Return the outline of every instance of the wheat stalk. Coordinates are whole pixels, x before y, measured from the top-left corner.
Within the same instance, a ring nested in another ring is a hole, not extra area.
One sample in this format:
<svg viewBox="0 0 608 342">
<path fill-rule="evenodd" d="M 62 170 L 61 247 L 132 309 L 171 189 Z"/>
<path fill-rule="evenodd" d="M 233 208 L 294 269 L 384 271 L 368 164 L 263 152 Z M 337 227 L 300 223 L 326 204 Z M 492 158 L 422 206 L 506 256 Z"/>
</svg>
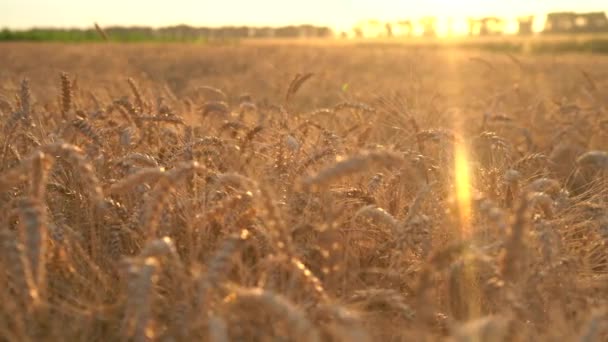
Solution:
<svg viewBox="0 0 608 342">
<path fill-rule="evenodd" d="M 143 260 L 142 265 L 132 265 L 130 270 L 133 278 L 128 285 L 128 297 L 123 327 L 123 333 L 127 338 L 132 338 L 136 341 L 147 341 L 154 338 L 154 333 L 151 327 L 151 316 L 153 296 L 153 288 L 158 279 L 158 274 L 160 266 L 158 262 L 155 258 L 147 258 Z"/>
<path fill-rule="evenodd" d="M 157 229 L 160 222 L 160 218 L 164 207 L 170 195 L 175 189 L 176 184 L 180 182 L 187 176 L 195 172 L 201 172 L 206 169 L 196 162 L 186 162 L 165 173 L 160 172 L 160 176 L 154 188 L 148 195 L 143 204 L 141 218 L 141 225 L 147 232 L 146 237 L 149 239 L 157 237 Z"/>
<path fill-rule="evenodd" d="M 31 92 L 28 79 L 23 79 L 21 83 L 21 87 L 19 96 L 21 107 L 21 114 L 24 119 L 29 122 L 31 114 Z"/>
<path fill-rule="evenodd" d="M 20 235 L 24 248 L 24 257 L 25 265 L 24 269 L 30 295 L 34 305 L 39 305 L 45 296 L 46 276 L 46 262 L 45 258 L 47 249 L 47 237 L 48 233 L 47 229 L 46 210 L 38 199 L 24 198 L 18 201 L 16 210 L 20 223 Z"/>
<path fill-rule="evenodd" d="M 99 23 L 94 23 L 94 28 L 95 26 L 96 31 L 99 35 L 104 41 L 109 41 L 109 37 L 105 31 L 97 24 Z"/>
<path fill-rule="evenodd" d="M 297 73 L 294 77 L 290 83 L 286 93 L 285 99 L 285 103 L 288 104 L 292 96 L 300 89 L 302 85 L 314 75 L 313 73 L 307 73 L 303 74 Z"/>
<path fill-rule="evenodd" d="M 70 111 L 72 107 L 73 95 L 72 86 L 71 82 L 67 73 L 63 72 L 60 74 L 61 86 L 61 108 L 64 119 L 67 119 Z"/>
<path fill-rule="evenodd" d="M 137 84 L 136 83 L 133 78 L 128 78 L 127 81 L 133 94 L 135 97 L 137 107 L 136 108 L 139 113 L 143 112 L 145 108 L 145 103 L 142 95 Z"/>
<path fill-rule="evenodd" d="M 307 189 L 323 186 L 350 175 L 366 171 L 372 167 L 382 166 L 387 167 L 396 166 L 401 164 L 405 161 L 400 154 L 389 151 L 369 151 L 353 156 L 340 161 L 322 170 L 314 176 L 304 178 L 301 182 L 302 188 Z"/>
<path fill-rule="evenodd" d="M 276 314 L 285 318 L 293 332 L 292 333 L 296 341 L 316 342 L 321 340 L 318 331 L 306 316 L 306 314 L 295 305 L 291 303 L 281 295 L 259 288 L 247 288 L 231 286 L 229 288 L 236 296 L 234 300 L 238 303 L 250 303 L 255 305 L 259 305 L 272 311 Z"/>
</svg>

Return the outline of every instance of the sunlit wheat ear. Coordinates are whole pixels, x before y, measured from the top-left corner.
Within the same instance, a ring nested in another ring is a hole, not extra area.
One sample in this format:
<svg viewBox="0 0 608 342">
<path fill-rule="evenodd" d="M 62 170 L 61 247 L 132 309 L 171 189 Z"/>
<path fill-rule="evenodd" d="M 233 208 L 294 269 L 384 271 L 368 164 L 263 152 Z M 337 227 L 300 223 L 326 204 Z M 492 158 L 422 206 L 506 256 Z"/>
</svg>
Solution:
<svg viewBox="0 0 608 342">
<path fill-rule="evenodd" d="M 155 158 L 148 154 L 137 152 L 131 152 L 118 160 L 116 163 L 118 165 L 126 165 L 131 167 L 140 165 L 146 167 L 152 168 L 160 166 Z"/>
<path fill-rule="evenodd" d="M 458 139 L 456 133 L 451 130 L 443 129 L 428 129 L 426 130 L 420 130 L 416 135 L 417 139 L 419 139 L 423 142 L 431 141 L 435 142 L 439 142 L 445 140 L 454 142 Z"/>
<path fill-rule="evenodd" d="M 122 149 L 126 149 L 130 148 L 134 146 L 136 142 L 136 139 L 138 135 L 137 131 L 134 127 L 130 126 L 124 126 L 120 128 L 119 128 L 116 133 L 117 133 L 119 140 L 120 146 Z"/>
<path fill-rule="evenodd" d="M 377 112 L 375 108 L 364 103 L 357 102 L 353 102 L 345 101 L 347 102 L 342 102 L 337 104 L 333 107 L 333 111 L 339 111 L 347 109 L 371 113 Z"/>
<path fill-rule="evenodd" d="M 368 181 L 367 185 L 367 189 L 368 193 L 372 195 L 376 193 L 381 187 L 383 183 L 383 181 L 385 177 L 383 173 L 377 173 Z"/>
<path fill-rule="evenodd" d="M 122 116 L 128 123 L 137 127 L 137 128 L 141 128 L 142 125 L 139 119 L 140 114 L 135 106 L 131 103 L 127 97 L 124 97 L 115 101 L 114 100 L 114 105 L 119 109 Z"/>
<path fill-rule="evenodd" d="M 255 138 L 257 136 L 264 130 L 264 126 L 256 126 L 248 131 L 241 143 L 240 148 L 242 154 L 244 154 L 247 148 L 252 145 Z"/>
<path fill-rule="evenodd" d="M 354 174 L 364 172 L 374 167 L 393 167 L 404 163 L 404 157 L 398 153 L 390 151 L 371 151 L 359 154 L 340 161 L 322 170 L 314 176 L 308 177 L 301 181 L 301 185 L 303 189 L 310 190 L 327 185 L 340 179 Z"/>
<path fill-rule="evenodd" d="M 17 201 L 17 214 L 19 218 L 19 230 L 25 253 L 25 265 L 24 269 L 31 299 L 33 300 L 34 304 L 38 303 L 44 295 L 46 283 L 46 262 L 45 258 L 47 247 L 47 228 L 46 209 L 38 199 L 24 198 Z"/>
<path fill-rule="evenodd" d="M 8 283 L 4 285 L 11 289 L 17 294 L 19 302 L 27 303 L 31 302 L 30 286 L 35 285 L 29 268 L 26 273 L 25 267 L 28 265 L 27 252 L 23 245 L 15 232 L 6 229 L 0 230 L 0 245 L 2 258 L 1 262 L 5 267 L 1 272 L 6 272 Z"/>
<path fill-rule="evenodd" d="M 216 252 L 211 257 L 207 265 L 206 273 L 198 280 L 197 293 L 195 297 L 195 307 L 199 310 L 206 310 L 209 303 L 209 298 L 212 292 L 220 287 L 222 281 L 226 275 L 225 270 L 229 269 L 232 260 L 235 254 L 239 252 L 244 247 L 246 242 L 250 237 L 250 232 L 244 228 L 238 235 L 236 234 L 224 240 Z"/>
<path fill-rule="evenodd" d="M 209 136 L 207 137 L 199 138 L 194 140 L 189 144 L 185 145 L 185 150 L 192 150 L 196 148 L 207 148 L 211 147 L 220 148 L 224 148 L 228 143 L 222 139 L 216 136 Z"/>
<path fill-rule="evenodd" d="M 173 114 L 163 114 L 159 115 L 141 115 L 136 119 L 140 122 L 151 122 L 164 123 L 179 124 L 181 125 L 185 123 L 184 119 L 180 116 Z"/>
<path fill-rule="evenodd" d="M 245 124 L 239 121 L 234 121 L 224 120 L 224 122 L 222 126 L 218 129 L 218 135 L 223 136 L 221 135 L 225 132 L 230 132 L 233 136 L 237 136 L 239 132 L 243 131 L 248 130 L 248 126 Z"/>
<path fill-rule="evenodd" d="M 528 201 L 530 207 L 539 206 L 542 210 L 544 214 L 546 219 L 552 219 L 554 215 L 554 208 L 553 201 L 551 197 L 545 193 L 541 192 L 532 192 L 528 194 Z"/>
<path fill-rule="evenodd" d="M 141 214 L 140 225 L 146 232 L 146 238 L 151 239 L 156 239 L 158 227 L 159 226 L 163 210 L 174 189 L 174 185 L 168 177 L 164 176 L 159 179 L 154 188 L 147 196 L 144 201 L 144 205 Z"/>
<path fill-rule="evenodd" d="M 376 204 L 376 199 L 367 192 L 363 190 L 356 188 L 346 188 L 344 189 L 331 189 L 331 193 L 343 198 L 351 200 L 355 200 L 364 204 L 369 205 Z"/>
<path fill-rule="evenodd" d="M 24 119 L 29 122 L 31 118 L 30 119 L 31 113 L 31 92 L 28 79 L 22 79 L 21 86 L 19 96 L 21 107 L 21 114 Z"/>
<path fill-rule="evenodd" d="M 218 286 L 224 275 L 222 271 L 227 269 L 231 260 L 236 253 L 244 246 L 246 241 L 250 238 L 250 232 L 244 229 L 237 235 L 232 236 L 227 239 L 221 244 L 219 249 L 212 256 L 209 261 L 207 269 L 207 273 L 201 284 L 204 289 L 208 290 Z"/>
<path fill-rule="evenodd" d="M 30 195 L 34 198 L 44 203 L 45 198 L 44 197 L 47 183 L 48 173 L 53 164 L 53 161 L 51 157 L 41 152 L 35 152 L 32 158 L 31 163 L 31 167 L 32 173 L 30 181 Z"/>
<path fill-rule="evenodd" d="M 155 332 L 151 320 L 153 301 L 154 287 L 158 279 L 158 274 L 160 267 L 158 261 L 154 258 L 147 258 L 142 261 L 134 260 L 128 271 L 130 279 L 128 283 L 128 293 L 126 310 L 123 323 L 123 333 L 126 337 L 131 338 L 135 341 L 149 341 L 155 339 Z"/>
<path fill-rule="evenodd" d="M 18 150 L 15 146 L 9 146 L 7 150 L 9 150 L 6 152 L 10 153 L 17 162 L 21 162 L 23 158 L 22 157 Z"/>
<path fill-rule="evenodd" d="M 319 117 L 332 115 L 335 113 L 334 109 L 326 108 L 318 108 L 320 109 L 316 109 L 306 114 L 305 117 L 315 119 Z"/>
<path fill-rule="evenodd" d="M 222 100 L 226 100 L 229 98 L 228 97 L 221 89 L 214 87 L 205 85 L 198 88 L 198 89 L 209 93 L 214 95 L 222 99 Z"/>
<path fill-rule="evenodd" d="M 54 157 L 60 157 L 69 163 L 75 170 L 75 174 L 80 179 L 81 185 L 85 188 L 88 195 L 94 203 L 99 204 L 103 202 L 103 192 L 96 174 L 91 163 L 87 161 L 81 149 L 73 145 L 62 143 L 54 143 L 42 146 L 42 151 Z"/>
<path fill-rule="evenodd" d="M 61 106 L 62 114 L 64 118 L 68 118 L 68 114 L 72 107 L 73 95 L 71 82 L 67 73 L 63 72 L 60 74 L 61 84 Z"/>
<path fill-rule="evenodd" d="M 174 241 L 168 237 L 164 237 L 162 238 L 153 240 L 148 242 L 144 247 L 139 256 L 139 257 L 143 258 L 154 257 L 159 259 L 165 256 L 170 256 L 179 258 Z"/>
<path fill-rule="evenodd" d="M 537 168 L 543 167 L 549 163 L 549 158 L 545 154 L 539 153 L 532 153 L 534 154 L 529 154 L 515 161 L 511 167 L 513 169 L 519 171 L 532 167 Z"/>
<path fill-rule="evenodd" d="M 141 225 L 147 232 L 146 238 L 151 239 L 157 237 L 157 230 L 160 223 L 162 212 L 166 203 L 170 196 L 175 190 L 175 186 L 189 175 L 196 172 L 200 173 L 206 170 L 204 167 L 196 162 L 184 162 L 173 169 L 163 174 L 158 180 L 153 190 L 147 196 L 143 205 L 141 217 Z"/>
<path fill-rule="evenodd" d="M 392 215 L 385 210 L 374 205 L 367 205 L 358 210 L 353 217 L 353 221 L 361 217 L 368 217 L 374 220 L 383 222 L 388 225 L 391 229 L 396 230 L 400 225 L 399 221 L 392 216 Z"/>
<path fill-rule="evenodd" d="M 301 87 L 304 83 L 314 75 L 313 73 L 307 73 L 303 74 L 297 73 L 294 77 L 290 83 L 286 93 L 285 99 L 285 103 L 288 104 L 291 98 Z"/>
<path fill-rule="evenodd" d="M 84 136 L 89 140 L 99 147 L 103 146 L 103 140 L 100 134 L 96 128 L 94 128 L 88 120 L 83 118 L 77 118 L 70 123 Z"/>
<path fill-rule="evenodd" d="M 320 279 L 313 274 L 313 273 L 302 261 L 295 257 L 291 257 L 291 264 L 295 267 L 296 271 L 300 272 L 306 282 L 313 290 L 315 294 L 320 300 L 325 301 L 329 298 L 326 293 L 322 283 Z"/>
<path fill-rule="evenodd" d="M 267 310 L 286 320 L 291 330 L 290 336 L 296 341 L 317 342 L 321 340 L 318 330 L 309 319 L 304 311 L 279 294 L 260 288 L 246 288 L 234 286 L 229 286 L 227 289 L 234 295 L 227 298 L 227 304 L 250 304 L 255 306 L 259 306 L 261 310 Z"/>
<path fill-rule="evenodd" d="M 131 90 L 135 98 L 136 106 L 138 112 L 140 113 L 144 111 L 145 107 L 146 104 L 137 84 L 136 83 L 133 78 L 128 78 L 127 80 Z"/>
<path fill-rule="evenodd" d="M 107 190 L 108 194 L 124 194 L 130 191 L 134 188 L 142 184 L 147 184 L 152 186 L 162 178 L 165 174 L 165 169 L 161 167 L 151 167 L 149 168 L 143 168 L 111 185 Z"/>
<path fill-rule="evenodd" d="M 239 112 L 239 118 L 242 122 L 247 113 L 254 113 L 254 114 L 258 112 L 258 108 L 256 104 L 250 101 L 243 101 L 245 102 L 240 102 L 239 107 L 238 114 Z"/>
<path fill-rule="evenodd" d="M 202 117 L 206 117 L 208 114 L 212 113 L 216 113 L 220 114 L 224 116 L 228 115 L 230 112 L 229 106 L 225 102 L 219 101 L 208 101 L 202 106 L 201 111 Z"/>
</svg>

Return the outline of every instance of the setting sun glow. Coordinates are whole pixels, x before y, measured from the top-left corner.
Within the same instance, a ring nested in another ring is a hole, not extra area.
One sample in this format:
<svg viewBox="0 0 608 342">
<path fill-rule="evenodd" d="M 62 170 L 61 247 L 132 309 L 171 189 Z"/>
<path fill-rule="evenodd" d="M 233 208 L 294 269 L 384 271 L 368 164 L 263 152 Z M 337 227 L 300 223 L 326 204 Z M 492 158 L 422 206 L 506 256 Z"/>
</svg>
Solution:
<svg viewBox="0 0 608 342">
<path fill-rule="evenodd" d="M 75 0 L 2 0 L 0 4 L 0 26 L 11 28 L 46 27 L 88 27 L 95 21 L 103 25 L 150 26 L 154 27 L 183 24 L 195 26 L 252 25 L 271 26 L 302 24 L 326 25 L 338 31 L 352 28 L 355 23 L 372 19 L 387 22 L 393 22 L 431 17 L 437 18 L 438 36 L 447 36 L 468 33 L 467 18 L 478 18 L 496 16 L 506 19 L 506 32 L 515 32 L 518 17 L 533 15 L 540 19 L 546 12 L 570 10 L 585 11 L 606 10 L 605 2 L 600 0 L 580 0 L 574 4 L 567 0 L 542 1 L 512 0 L 485 1 L 481 0 L 462 0 L 458 1 L 444 0 L 411 1 L 391 0 L 340 0 L 332 1 L 312 0 L 304 2 L 276 0 L 259 0 L 255 1 L 235 0 L 214 1 L 176 0 L 169 2 L 157 0 L 109 0 L 102 2 L 94 2 Z M 534 26 L 537 31 L 542 27 L 542 21 L 536 20 Z M 413 30 L 419 32 L 419 27 Z"/>
</svg>

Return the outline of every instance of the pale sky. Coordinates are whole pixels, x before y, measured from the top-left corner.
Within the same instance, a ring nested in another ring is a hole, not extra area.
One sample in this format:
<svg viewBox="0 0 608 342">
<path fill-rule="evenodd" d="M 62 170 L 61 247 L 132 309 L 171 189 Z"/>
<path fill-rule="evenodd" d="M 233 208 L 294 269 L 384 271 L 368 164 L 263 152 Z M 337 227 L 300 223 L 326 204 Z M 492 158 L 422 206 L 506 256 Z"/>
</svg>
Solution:
<svg viewBox="0 0 608 342">
<path fill-rule="evenodd" d="M 414 0 L 106 0 L 102 1 L 82 0 L 0 0 L 0 27 L 17 28 L 44 27 L 90 27 L 94 21 L 104 26 L 126 25 L 164 26 L 182 24 L 198 26 L 245 25 L 268 25 L 272 26 L 307 23 L 325 25 L 333 27 L 347 27 L 363 19 L 395 20 L 420 17 L 427 15 L 442 17 L 457 17 L 491 15 L 510 16 L 533 14 L 540 14 L 550 11 L 564 10 L 585 11 L 608 10 L 608 0 Z"/>
</svg>

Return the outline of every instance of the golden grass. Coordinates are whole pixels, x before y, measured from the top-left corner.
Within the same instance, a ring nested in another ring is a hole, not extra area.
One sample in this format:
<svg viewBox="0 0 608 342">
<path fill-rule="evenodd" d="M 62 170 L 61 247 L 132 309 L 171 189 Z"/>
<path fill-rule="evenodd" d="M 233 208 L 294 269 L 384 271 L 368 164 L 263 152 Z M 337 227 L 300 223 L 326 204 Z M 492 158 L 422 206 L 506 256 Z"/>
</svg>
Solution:
<svg viewBox="0 0 608 342">
<path fill-rule="evenodd" d="M 0 44 L 0 117 L 3 123 L 0 139 L 0 276 L 0 340 L 131 341 L 247 340 L 342 341 L 539 341 L 567 340 L 600 341 L 608 339 L 608 223 L 607 152 L 608 58 L 588 55 L 539 56 L 495 54 L 455 50 L 427 50 L 405 46 L 307 45 L 262 45 L 208 46 L 143 44 L 134 46 L 108 43 L 96 45 Z"/>
</svg>

